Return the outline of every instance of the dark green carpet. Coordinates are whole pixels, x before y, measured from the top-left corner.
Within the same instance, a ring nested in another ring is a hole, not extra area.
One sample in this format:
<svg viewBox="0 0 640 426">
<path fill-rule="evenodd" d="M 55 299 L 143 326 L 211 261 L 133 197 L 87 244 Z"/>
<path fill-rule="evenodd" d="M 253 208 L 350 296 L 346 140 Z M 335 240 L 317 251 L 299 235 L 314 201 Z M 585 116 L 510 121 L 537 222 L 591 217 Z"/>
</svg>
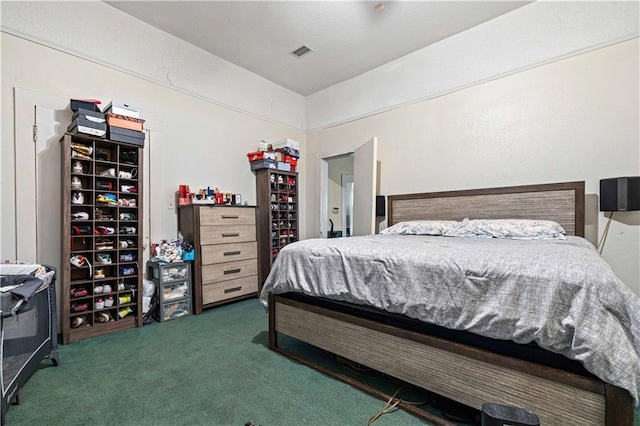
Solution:
<svg viewBox="0 0 640 426">
<path fill-rule="evenodd" d="M 50 424 L 79 425 L 243 425 L 249 421 L 261 426 L 291 425 L 363 425 L 384 406 L 384 402 L 267 349 L 267 315 L 255 298 L 245 301 L 205 311 L 202 315 L 188 317 L 82 341 L 60 347 L 60 367 L 52 367 L 49 361 L 45 361 L 22 390 L 22 403 L 11 407 L 6 415 L 9 426 Z M 403 425 L 426 424 L 419 419 L 400 410 L 381 416 L 373 425 Z M 368 373 L 359 377 L 368 384 L 393 393 L 400 385 Z M 280 345 L 327 360 L 326 354 L 280 336 Z M 425 395 L 405 389 L 405 398 L 412 400 L 425 399 Z M 640 426 L 640 420 L 637 414 L 634 425 Z"/>
</svg>

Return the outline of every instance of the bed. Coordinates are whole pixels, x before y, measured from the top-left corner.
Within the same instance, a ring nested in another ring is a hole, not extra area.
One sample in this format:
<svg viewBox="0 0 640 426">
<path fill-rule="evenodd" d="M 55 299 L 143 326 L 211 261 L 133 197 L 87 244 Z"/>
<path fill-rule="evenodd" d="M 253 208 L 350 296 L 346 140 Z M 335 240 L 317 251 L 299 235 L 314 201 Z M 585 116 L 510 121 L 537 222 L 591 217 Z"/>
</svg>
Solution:
<svg viewBox="0 0 640 426">
<path fill-rule="evenodd" d="M 628 389 L 610 384 L 585 369 L 581 363 L 534 344 L 525 344 L 521 341 L 510 342 L 465 331 L 453 330 L 417 320 L 415 315 L 403 315 L 388 309 L 373 308 L 360 301 L 354 304 L 349 295 L 334 300 L 313 295 L 314 282 L 308 283 L 295 291 L 287 290 L 286 275 L 282 275 L 288 252 L 294 253 L 299 242 L 283 250 L 260 294 L 269 311 L 269 345 L 271 349 L 333 376 L 377 397 L 386 398 L 383 394 L 344 375 L 326 368 L 278 346 L 278 335 L 283 334 L 479 410 L 485 401 L 527 408 L 537 414 L 542 424 L 629 425 L 633 423 L 633 399 Z M 415 220 L 462 220 L 466 218 L 523 219 L 551 220 L 562 226 L 573 243 L 580 245 L 575 236 L 584 238 L 584 182 L 564 183 L 389 196 L 388 225 Z M 435 424 L 450 424 L 447 420 L 412 405 L 400 403 L 402 408 Z M 305 265 L 304 275 L 323 263 L 322 256 L 311 256 L 312 262 Z M 570 353 L 574 358 L 581 359 L 581 347 Z M 365 249 L 376 253 L 375 239 Z M 637 383 L 637 376 L 622 381 Z M 337 273 L 349 274 L 333 265 Z"/>
</svg>

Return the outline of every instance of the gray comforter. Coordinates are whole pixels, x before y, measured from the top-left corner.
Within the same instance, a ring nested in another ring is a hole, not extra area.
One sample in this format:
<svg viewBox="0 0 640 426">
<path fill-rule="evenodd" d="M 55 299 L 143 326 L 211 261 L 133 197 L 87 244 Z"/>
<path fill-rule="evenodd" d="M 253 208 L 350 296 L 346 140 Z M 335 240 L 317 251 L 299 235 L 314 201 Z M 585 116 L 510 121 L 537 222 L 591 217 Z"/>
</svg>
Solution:
<svg viewBox="0 0 640 426">
<path fill-rule="evenodd" d="M 364 237 L 305 240 L 286 246 L 280 253 L 262 290 L 261 301 L 266 308 L 268 293 L 296 292 L 374 307 L 452 329 L 463 330 L 487 337 L 524 343 L 535 342 L 543 348 L 582 362 L 586 369 L 605 381 L 628 390 L 637 403 L 640 390 L 640 299 L 619 280 L 590 243 L 580 237 L 570 237 L 566 240 L 521 240 L 437 237 L 410 235 L 376 235 Z"/>
</svg>

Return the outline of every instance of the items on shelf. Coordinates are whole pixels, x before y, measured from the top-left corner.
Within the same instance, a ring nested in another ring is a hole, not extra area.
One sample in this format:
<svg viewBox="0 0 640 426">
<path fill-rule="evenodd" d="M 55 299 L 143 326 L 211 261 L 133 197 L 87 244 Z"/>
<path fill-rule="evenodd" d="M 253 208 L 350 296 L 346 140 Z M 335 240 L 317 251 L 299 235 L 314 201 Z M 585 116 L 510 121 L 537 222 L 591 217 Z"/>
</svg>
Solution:
<svg viewBox="0 0 640 426">
<path fill-rule="evenodd" d="M 180 206 L 195 204 L 210 204 L 233 205 L 242 205 L 243 202 L 241 194 L 234 194 L 230 192 L 221 192 L 216 186 L 212 191 L 211 186 L 207 186 L 207 189 L 200 187 L 197 193 L 190 192 L 189 185 L 179 185 L 179 189 L 176 193 L 176 197 Z M 248 203 L 245 199 L 244 206 L 248 205 Z"/>
<path fill-rule="evenodd" d="M 248 153 L 247 157 L 250 164 L 251 170 L 270 169 L 292 172 L 296 172 L 299 155 L 300 143 L 291 139 L 285 139 L 265 146 L 265 142 L 261 141 L 258 151 Z"/>
<path fill-rule="evenodd" d="M 63 240 L 62 257 L 66 260 L 62 267 L 62 324 L 63 340 L 65 344 L 86 338 L 142 325 L 141 296 L 138 290 L 141 286 L 141 276 L 138 263 L 142 256 L 141 214 L 142 188 L 138 173 L 142 171 L 142 148 L 80 132 L 65 135 L 62 144 L 63 184 Z M 98 113 L 90 110 L 92 118 Z"/>
<path fill-rule="evenodd" d="M 113 141 L 126 143 L 140 146 L 144 146 L 145 136 L 143 129 L 144 120 L 139 117 L 139 111 L 136 107 L 115 101 L 108 104 L 105 110 L 101 112 L 99 107 L 100 101 L 96 100 L 84 100 L 70 99 L 70 108 L 74 113 L 72 121 L 67 130 L 70 134 L 84 134 L 109 139 Z M 104 150 L 97 153 L 94 159 L 104 161 L 116 161 L 109 157 L 109 150 Z M 88 159 L 88 154 L 75 151 L 71 158 Z"/>
<path fill-rule="evenodd" d="M 155 295 L 158 307 L 153 316 L 155 320 L 162 322 L 186 316 L 191 314 L 191 265 L 187 262 L 162 263 L 162 262 L 149 261 L 147 274 L 153 281 L 155 285 Z"/>
</svg>

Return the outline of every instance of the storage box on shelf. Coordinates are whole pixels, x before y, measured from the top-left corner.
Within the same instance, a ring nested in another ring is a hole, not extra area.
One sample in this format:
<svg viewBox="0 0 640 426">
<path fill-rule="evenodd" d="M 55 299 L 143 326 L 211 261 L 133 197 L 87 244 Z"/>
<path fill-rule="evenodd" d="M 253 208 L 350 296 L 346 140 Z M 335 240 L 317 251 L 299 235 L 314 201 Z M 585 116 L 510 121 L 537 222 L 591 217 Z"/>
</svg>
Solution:
<svg viewBox="0 0 640 426">
<path fill-rule="evenodd" d="M 156 320 L 162 322 L 186 316 L 191 314 L 191 268 L 189 262 L 174 262 L 168 263 L 152 262 L 148 262 L 148 272 L 147 276 L 155 282 L 156 293 L 159 301 L 159 308 Z"/>
<path fill-rule="evenodd" d="M 62 291 L 62 322 L 63 344 L 86 338 L 142 325 L 142 302 L 141 298 L 142 276 L 138 263 L 142 257 L 142 183 L 139 177 L 142 173 L 142 148 L 89 136 L 66 134 L 62 141 L 62 176 L 63 222 L 61 287 Z"/>
<path fill-rule="evenodd" d="M 298 173 L 265 169 L 256 170 L 258 210 L 257 230 L 258 234 L 259 274 L 260 289 L 268 275 L 272 264 L 281 249 L 288 244 L 297 241 L 299 237 L 298 220 Z"/>
<path fill-rule="evenodd" d="M 195 314 L 200 314 L 203 309 L 255 296 L 258 289 L 258 275 L 256 237 L 256 215 L 254 206 L 196 205 L 179 206 L 178 218 L 180 231 L 186 240 L 192 241 L 195 249 L 195 259 L 193 265 L 193 298 Z"/>
</svg>

